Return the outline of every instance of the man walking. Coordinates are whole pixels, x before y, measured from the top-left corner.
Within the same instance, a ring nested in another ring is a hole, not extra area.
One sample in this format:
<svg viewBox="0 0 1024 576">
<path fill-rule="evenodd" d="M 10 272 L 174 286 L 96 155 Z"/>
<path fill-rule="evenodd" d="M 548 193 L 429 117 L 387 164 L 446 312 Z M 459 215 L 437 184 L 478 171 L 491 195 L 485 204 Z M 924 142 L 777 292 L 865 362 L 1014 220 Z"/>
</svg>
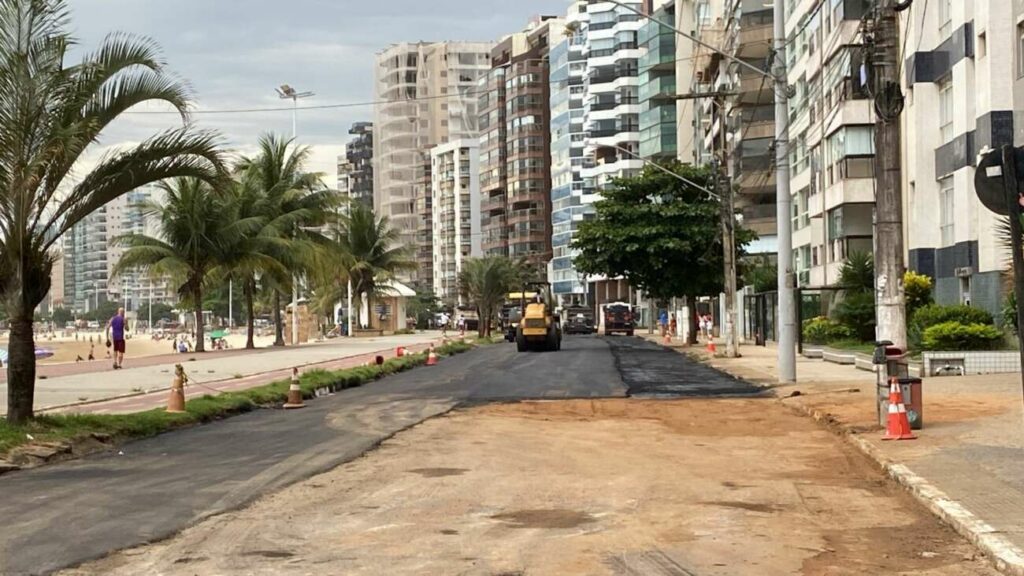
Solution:
<svg viewBox="0 0 1024 576">
<path fill-rule="evenodd" d="M 122 368 L 123 361 L 126 347 L 125 338 L 125 311 L 123 307 L 118 309 L 117 313 L 110 320 L 107 325 L 106 330 L 107 346 L 110 347 L 113 343 L 114 357 L 113 367 L 115 370 Z"/>
</svg>

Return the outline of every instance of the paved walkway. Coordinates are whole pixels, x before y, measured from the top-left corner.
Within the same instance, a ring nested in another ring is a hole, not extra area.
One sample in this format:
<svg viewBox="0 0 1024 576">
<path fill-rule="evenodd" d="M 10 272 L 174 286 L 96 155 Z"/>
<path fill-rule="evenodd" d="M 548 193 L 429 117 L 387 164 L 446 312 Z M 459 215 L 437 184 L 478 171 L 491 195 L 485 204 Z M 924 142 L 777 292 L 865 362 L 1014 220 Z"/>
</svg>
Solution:
<svg viewBox="0 0 1024 576">
<path fill-rule="evenodd" d="M 976 518 L 977 532 L 1007 541 L 1021 562 L 1007 571 L 1013 574 L 1024 574 L 1024 468 L 1024 415 L 1020 374 L 927 378 L 923 385 L 923 429 L 917 432 L 919 438 L 913 441 L 883 442 L 876 414 L 874 375 L 851 367 L 798 357 L 797 366 L 798 384 L 776 388 L 783 402 L 813 413 L 851 433 L 870 451 L 893 464 L 905 466 L 908 472 L 919 477 L 942 493 L 932 498 L 955 508 L 962 507 Z M 711 365 L 745 379 L 773 385 L 777 380 L 776 348 L 743 346 L 740 359 L 716 358 L 708 361 Z M 796 390 L 801 395 L 789 397 Z"/>
<path fill-rule="evenodd" d="M 440 337 L 435 331 L 415 334 L 374 338 L 338 339 L 291 348 L 273 348 L 254 351 L 238 351 L 160 356 L 127 360 L 125 369 L 113 372 L 108 365 L 105 372 L 96 372 L 97 364 L 82 365 L 80 373 L 42 378 L 37 381 L 35 406 L 38 411 L 76 404 L 74 411 L 132 412 L 162 405 L 166 402 L 165 394 L 151 394 L 170 388 L 174 364 L 182 362 L 194 385 L 188 389 L 188 395 L 200 395 L 220 390 L 243 389 L 279 379 L 294 366 L 336 368 L 364 362 L 378 352 L 393 354 L 396 347 L 421 347 Z M 6 412 L 6 382 L 0 385 L 0 413 Z M 132 396 L 101 407 L 92 402 Z"/>
</svg>

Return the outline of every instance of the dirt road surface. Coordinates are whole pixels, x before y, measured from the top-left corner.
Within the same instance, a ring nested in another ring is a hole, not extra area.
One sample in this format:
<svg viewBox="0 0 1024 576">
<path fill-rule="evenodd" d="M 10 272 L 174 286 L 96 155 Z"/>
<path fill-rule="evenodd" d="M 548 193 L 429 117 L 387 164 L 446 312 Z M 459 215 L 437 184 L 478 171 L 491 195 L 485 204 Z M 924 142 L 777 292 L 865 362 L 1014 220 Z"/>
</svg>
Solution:
<svg viewBox="0 0 1024 576">
<path fill-rule="evenodd" d="M 965 541 L 923 510 L 835 436 L 771 400 L 652 400 L 606 399 L 501 404 L 457 411 L 428 421 L 398 435 L 364 457 L 262 499 L 247 508 L 208 519 L 168 540 L 128 550 L 62 573 L 66 575 L 325 574 L 585 574 L 711 576 L 796 574 L 811 575 L 895 574 L 975 576 L 996 574 Z"/>
</svg>

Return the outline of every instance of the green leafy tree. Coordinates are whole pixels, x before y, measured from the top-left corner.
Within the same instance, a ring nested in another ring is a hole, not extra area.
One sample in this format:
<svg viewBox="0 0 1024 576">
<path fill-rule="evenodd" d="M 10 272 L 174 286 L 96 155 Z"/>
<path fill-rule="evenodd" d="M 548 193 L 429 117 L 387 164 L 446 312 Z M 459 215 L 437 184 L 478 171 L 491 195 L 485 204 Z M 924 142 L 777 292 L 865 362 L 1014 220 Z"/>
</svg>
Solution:
<svg viewBox="0 0 1024 576">
<path fill-rule="evenodd" d="M 207 184 L 195 178 L 176 179 L 172 184 L 160 183 L 166 197 L 163 203 L 152 203 L 145 206 L 146 213 L 156 216 L 160 236 L 153 237 L 142 234 L 126 234 L 116 241 L 126 249 L 115 269 L 115 273 L 136 268 L 159 275 L 166 274 L 183 280 L 176 290 L 183 301 L 193 306 L 196 329 L 196 352 L 204 352 L 203 295 L 208 275 L 223 263 L 227 244 L 234 235 L 250 233 L 252 223 L 231 218 L 230 201 Z"/>
<path fill-rule="evenodd" d="M 416 318 L 417 327 L 421 329 L 426 329 L 429 325 L 430 321 L 435 315 L 441 311 L 441 303 L 433 291 L 425 289 L 417 289 L 416 296 L 409 300 L 407 304 L 407 313 L 411 316 Z"/>
<path fill-rule="evenodd" d="M 876 315 L 874 291 L 874 260 L 871 252 L 851 252 L 841 267 L 839 277 L 839 285 L 843 290 L 843 299 L 836 307 L 836 318 L 862 341 L 873 341 L 875 336 Z"/>
<path fill-rule="evenodd" d="M 480 258 L 472 258 L 465 261 L 458 277 L 459 291 L 475 308 L 479 318 L 478 334 L 482 337 L 489 337 L 491 333 L 491 321 L 496 318 L 501 305 L 519 278 L 521 269 L 506 257 L 498 256 L 489 256 Z"/>
<path fill-rule="evenodd" d="M 615 180 L 610 188 L 602 191 L 603 199 L 595 203 L 595 218 L 582 221 L 572 248 L 579 252 L 574 264 L 581 273 L 626 278 L 632 286 L 638 287 L 657 300 L 685 297 L 692 302 L 696 296 L 720 293 L 724 287 L 723 260 L 720 205 L 703 191 L 648 165 L 639 176 Z M 672 161 L 662 164 L 665 168 L 705 188 L 713 186 L 710 170 Z M 737 225 L 735 234 L 738 257 L 746 245 L 755 238 L 755 234 Z M 696 337 L 696 318 L 691 314 L 691 336 Z"/>
<path fill-rule="evenodd" d="M 187 127 L 169 130 L 104 155 L 89 169 L 79 160 L 95 151 L 105 129 L 131 107 L 148 102 L 163 102 L 173 107 L 187 121 L 190 96 L 186 83 L 167 71 L 159 49 L 152 40 L 127 34 L 108 35 L 97 49 L 82 54 L 79 62 L 69 62 L 69 53 L 78 45 L 70 33 L 71 25 L 67 3 L 62 0 L 0 0 L 0 116 L 0 258 L 0 296 L 10 318 L 7 420 L 19 424 L 33 417 L 35 374 L 34 312 L 49 290 L 55 245 L 80 219 L 136 188 L 167 178 L 183 175 L 215 180 L 221 173 L 221 156 L 214 135 Z"/>
<path fill-rule="evenodd" d="M 124 305 L 118 301 L 103 301 L 96 307 L 83 314 L 82 318 L 88 321 L 94 321 L 99 322 L 103 325 L 116 314 L 117 310 Z"/>
<path fill-rule="evenodd" d="M 63 307 L 57 307 L 52 311 L 51 318 L 52 322 L 57 326 L 63 328 L 68 322 L 72 322 L 74 319 L 74 315 L 72 311 Z"/>
<path fill-rule="evenodd" d="M 304 171 L 312 151 L 307 147 L 294 145 L 293 141 L 271 134 L 264 134 L 258 141 L 259 153 L 251 158 L 243 158 L 239 164 L 244 179 L 259 192 L 257 211 L 265 218 L 263 238 L 275 237 L 281 240 L 269 254 L 292 273 L 310 271 L 316 258 L 317 247 L 327 245 L 327 238 L 317 230 L 329 221 L 339 202 L 338 193 L 329 190 L 323 185 L 320 174 Z M 284 346 L 281 297 L 282 292 L 291 288 L 291 278 L 284 279 L 269 274 L 261 277 L 261 283 L 273 289 L 273 314 L 275 326 L 275 346 Z"/>
</svg>

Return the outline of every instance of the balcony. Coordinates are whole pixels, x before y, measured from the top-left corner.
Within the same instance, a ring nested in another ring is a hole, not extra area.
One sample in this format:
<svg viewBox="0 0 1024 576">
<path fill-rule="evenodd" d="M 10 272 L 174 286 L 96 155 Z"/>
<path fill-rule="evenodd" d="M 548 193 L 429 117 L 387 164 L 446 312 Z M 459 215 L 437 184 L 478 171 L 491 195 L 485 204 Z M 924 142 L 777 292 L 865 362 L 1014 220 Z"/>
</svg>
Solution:
<svg viewBox="0 0 1024 576">
<path fill-rule="evenodd" d="M 766 58 L 771 50 L 773 38 L 773 24 L 760 24 L 740 27 L 739 42 L 736 53 L 737 58 L 751 59 Z"/>
<path fill-rule="evenodd" d="M 670 98 L 675 96 L 677 88 L 675 76 L 663 76 L 641 84 L 639 88 L 639 101 L 645 102 L 653 98 Z"/>
</svg>

